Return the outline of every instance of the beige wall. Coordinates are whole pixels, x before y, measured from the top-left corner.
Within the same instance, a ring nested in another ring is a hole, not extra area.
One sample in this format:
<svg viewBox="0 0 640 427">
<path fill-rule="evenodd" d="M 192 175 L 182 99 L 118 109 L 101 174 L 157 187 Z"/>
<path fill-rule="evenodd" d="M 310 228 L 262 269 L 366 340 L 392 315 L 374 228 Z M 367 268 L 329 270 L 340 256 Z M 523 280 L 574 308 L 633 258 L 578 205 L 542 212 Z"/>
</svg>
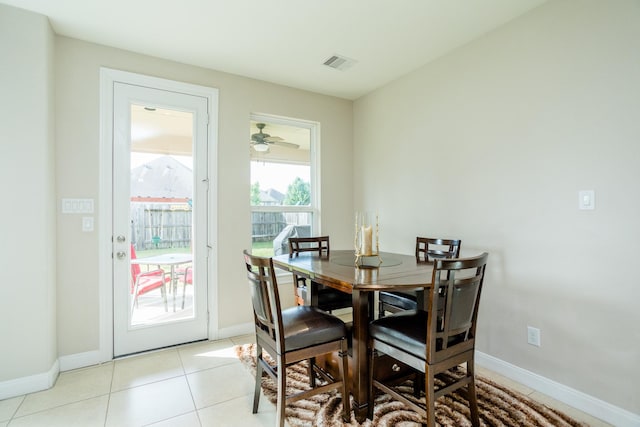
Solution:
<svg viewBox="0 0 640 427">
<path fill-rule="evenodd" d="M 322 232 L 332 235 L 338 247 L 350 243 L 352 200 L 352 102 L 168 61 L 58 36 L 56 52 L 57 176 L 59 197 L 77 197 L 98 199 L 99 181 L 99 71 L 101 66 L 211 87 L 219 88 L 218 181 L 218 206 L 217 277 L 218 287 L 219 327 L 223 329 L 250 322 L 252 318 L 241 257 L 242 250 L 251 246 L 249 199 L 249 117 L 252 111 L 321 122 Z M 98 233 L 82 233 L 79 215 L 60 215 L 58 222 L 58 340 L 60 356 L 96 350 L 99 345 Z"/>
<path fill-rule="evenodd" d="M 0 169 L 2 188 L 2 208 L 0 212 L 0 233 L 2 240 L 0 251 L 2 282 L 0 289 L 0 399 L 5 396 L 2 381 L 38 374 L 44 374 L 30 381 L 45 386 L 48 381 L 55 379 L 57 368 L 55 304 L 55 224 L 56 206 L 55 202 L 53 80 L 54 35 L 46 18 L 0 4 L 0 142 L 1 146 Z"/>
<path fill-rule="evenodd" d="M 412 253 L 416 235 L 462 238 L 463 256 L 488 250 L 490 268 L 483 293 L 478 350 L 629 411 L 640 414 L 640 399 L 635 385 L 640 378 L 640 309 L 640 288 L 635 273 L 635 258 L 640 252 L 640 35 L 640 1 L 603 2 L 582 0 L 551 2 L 504 27 L 354 102 L 354 153 L 356 206 L 380 210 L 381 240 L 384 249 Z M 578 211 L 578 190 L 595 190 L 596 210 Z M 541 348 L 527 344 L 527 324 L 541 329 Z"/>
</svg>

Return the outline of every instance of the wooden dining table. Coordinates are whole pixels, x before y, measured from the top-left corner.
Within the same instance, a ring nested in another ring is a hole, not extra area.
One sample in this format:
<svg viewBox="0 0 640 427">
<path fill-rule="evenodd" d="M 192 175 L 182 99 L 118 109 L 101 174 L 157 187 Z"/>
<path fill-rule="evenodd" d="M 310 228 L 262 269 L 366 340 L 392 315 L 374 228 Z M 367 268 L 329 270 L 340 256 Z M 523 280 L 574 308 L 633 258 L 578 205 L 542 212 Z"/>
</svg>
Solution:
<svg viewBox="0 0 640 427">
<path fill-rule="evenodd" d="M 358 422 L 362 422 L 366 419 L 367 409 L 368 377 L 368 361 L 367 352 L 368 324 L 375 316 L 374 297 L 375 291 L 396 291 L 420 288 L 427 289 L 431 283 L 433 267 L 432 262 L 418 262 L 414 255 L 410 255 L 382 252 L 376 257 L 365 257 L 362 261 L 364 265 L 356 267 L 354 250 L 335 250 L 326 255 L 320 255 L 310 252 L 302 253 L 290 259 L 288 254 L 272 257 L 276 267 L 290 271 L 300 277 L 304 277 L 314 282 L 352 294 L 353 317 L 351 358 L 352 392 L 354 400 L 353 408 Z"/>
</svg>

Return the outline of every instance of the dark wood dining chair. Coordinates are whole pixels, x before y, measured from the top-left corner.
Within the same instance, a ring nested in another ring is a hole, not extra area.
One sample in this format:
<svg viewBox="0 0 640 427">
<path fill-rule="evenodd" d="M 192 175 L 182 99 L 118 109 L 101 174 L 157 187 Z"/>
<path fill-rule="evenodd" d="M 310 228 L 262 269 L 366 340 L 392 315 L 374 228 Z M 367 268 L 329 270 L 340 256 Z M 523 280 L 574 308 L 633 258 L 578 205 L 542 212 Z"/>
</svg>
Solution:
<svg viewBox="0 0 640 427">
<path fill-rule="evenodd" d="M 352 298 L 350 294 L 341 291 L 327 286 L 316 283 L 307 283 L 306 278 L 298 276 L 294 271 L 294 296 L 297 305 L 304 305 L 309 292 L 311 305 L 330 312 L 339 309 L 352 307 Z M 316 237 L 307 237 L 289 238 L 289 258 L 297 257 L 301 252 L 316 252 L 321 256 L 329 258 L 330 253 L 330 245 L 329 236 L 320 236 Z M 314 287 L 313 293 L 311 286 Z"/>
<path fill-rule="evenodd" d="M 417 237 L 416 240 L 415 255 L 418 262 L 430 262 L 435 259 L 458 258 L 461 246 L 461 240 L 455 239 L 448 239 Z M 418 308 L 418 301 L 423 299 L 425 293 L 421 290 L 406 290 L 408 291 L 379 292 L 378 312 L 380 317 L 384 316 L 386 312 L 394 313 L 403 310 L 410 310 Z"/>
<path fill-rule="evenodd" d="M 277 424 L 284 427 L 285 409 L 287 404 L 338 388 L 342 394 L 343 418 L 347 423 L 351 419 L 349 381 L 345 379 L 348 372 L 347 357 L 347 330 L 344 322 L 335 316 L 315 307 L 307 306 L 295 306 L 282 311 L 272 259 L 254 256 L 245 251 L 244 255 L 254 314 L 256 341 L 256 379 L 253 406 L 253 413 L 257 413 L 259 402 L 262 376 L 265 371 L 277 382 Z M 309 380 L 311 389 L 287 397 L 286 373 L 287 367 L 305 360 L 308 364 Z M 315 363 L 317 357 L 329 354 L 337 351 L 341 362 L 338 367 L 340 378 L 333 378 Z M 274 368 L 263 357 L 263 349 L 277 362 Z M 318 386 L 316 382 L 316 374 L 323 379 L 323 385 Z"/>
<path fill-rule="evenodd" d="M 382 390 L 425 417 L 427 426 L 435 427 L 435 399 L 466 386 L 472 424 L 479 427 L 479 417 L 475 387 L 474 364 L 474 355 L 477 317 L 488 255 L 484 253 L 475 257 L 435 260 L 431 285 L 429 289 L 427 311 L 421 309 L 398 312 L 370 322 L 368 348 L 370 354 L 369 367 L 370 386 L 368 400 L 368 417 L 372 420 L 375 388 Z M 414 386 L 414 391 L 424 390 L 426 406 L 420 406 L 398 392 L 389 384 L 375 378 L 376 353 L 382 353 L 423 374 L 415 377 L 424 379 L 423 389 Z M 447 372 L 463 364 L 467 364 L 464 372 Z M 439 312 L 439 301 L 444 294 L 445 303 L 443 310 Z M 445 383 L 436 389 L 436 377 Z"/>
</svg>

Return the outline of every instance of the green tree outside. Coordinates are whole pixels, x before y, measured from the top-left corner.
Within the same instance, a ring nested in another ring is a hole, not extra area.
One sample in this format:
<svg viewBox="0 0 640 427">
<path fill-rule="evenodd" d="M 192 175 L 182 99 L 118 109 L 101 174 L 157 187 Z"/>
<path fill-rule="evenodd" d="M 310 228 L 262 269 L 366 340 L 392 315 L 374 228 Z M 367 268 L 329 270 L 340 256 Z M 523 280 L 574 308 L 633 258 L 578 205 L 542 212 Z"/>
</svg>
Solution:
<svg viewBox="0 0 640 427">
<path fill-rule="evenodd" d="M 310 183 L 303 181 L 300 177 L 296 177 L 292 184 L 291 183 L 288 187 L 287 193 L 283 202 L 284 205 L 292 205 L 301 206 L 310 205 Z"/>
<path fill-rule="evenodd" d="M 251 187 L 251 205 L 255 206 L 259 206 L 261 204 L 260 197 L 260 186 L 259 182 L 255 182 Z"/>
</svg>

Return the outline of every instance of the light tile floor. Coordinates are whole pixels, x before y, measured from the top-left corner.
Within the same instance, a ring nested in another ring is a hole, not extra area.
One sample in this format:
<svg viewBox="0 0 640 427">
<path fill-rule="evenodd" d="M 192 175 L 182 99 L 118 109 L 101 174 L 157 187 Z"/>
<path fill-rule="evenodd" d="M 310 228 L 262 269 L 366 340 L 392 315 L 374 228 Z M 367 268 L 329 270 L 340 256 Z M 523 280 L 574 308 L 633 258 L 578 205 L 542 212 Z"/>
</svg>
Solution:
<svg viewBox="0 0 640 427">
<path fill-rule="evenodd" d="M 138 355 L 91 367 L 61 373 L 54 387 L 48 390 L 0 401 L 0 427 L 69 426 L 89 427 L 132 426 L 176 427 L 275 426 L 275 407 L 262 397 L 258 414 L 251 414 L 254 378 L 237 358 L 233 349 L 235 345 L 253 342 L 253 335 L 247 335 L 219 341 L 196 343 Z M 479 373 L 511 387 L 593 426 L 609 426 L 603 422 L 485 369 L 479 369 Z"/>
</svg>

